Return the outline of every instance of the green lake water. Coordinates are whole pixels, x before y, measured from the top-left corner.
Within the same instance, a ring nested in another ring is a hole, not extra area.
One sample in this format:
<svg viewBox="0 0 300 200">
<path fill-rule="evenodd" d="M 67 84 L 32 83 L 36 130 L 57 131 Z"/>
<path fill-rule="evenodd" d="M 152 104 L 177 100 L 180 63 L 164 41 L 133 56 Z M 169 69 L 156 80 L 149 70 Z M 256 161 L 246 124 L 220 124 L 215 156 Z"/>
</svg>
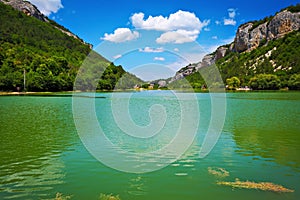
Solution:
<svg viewBox="0 0 300 200">
<path fill-rule="evenodd" d="M 199 158 L 199 153 L 205 132 L 210 121 L 210 107 L 211 103 L 209 93 L 195 93 L 198 99 L 200 119 L 196 137 L 193 143 L 189 148 L 178 160 L 159 170 L 147 173 L 138 174 L 121 172 L 106 166 L 93 157 L 86 149 L 77 133 L 72 112 L 72 96 L 0 96 L 0 199 L 54 199 L 57 192 L 66 195 L 71 195 L 73 199 L 99 199 L 100 194 L 111 194 L 118 195 L 123 200 L 177 200 L 188 199 L 192 200 L 205 199 L 268 199 L 272 200 L 283 199 L 295 200 L 300 198 L 300 92 L 265 92 L 257 93 L 250 93 L 226 93 L 226 120 L 220 138 L 211 152 L 204 158 Z M 95 112 L 101 127 L 111 141 L 121 146 L 125 150 L 149 151 L 154 147 L 159 148 L 172 140 L 172 136 L 178 128 L 180 117 L 177 113 L 180 105 L 169 92 L 165 91 L 145 92 L 133 93 L 130 99 L 130 115 L 135 123 L 141 126 L 146 126 L 151 121 L 148 114 L 149 106 L 156 104 L 165 105 L 168 118 L 165 124 L 168 129 L 162 130 L 163 134 L 157 138 L 131 140 L 122 136 L 122 132 L 115 123 L 110 108 L 113 97 L 111 93 L 98 93 L 95 102 Z M 291 193 L 277 193 L 252 189 L 234 189 L 230 187 L 217 185 L 216 181 L 235 181 L 236 177 L 242 181 L 269 182 L 282 185 L 295 191 Z M 208 173 L 209 167 L 226 169 L 231 175 L 224 178 L 217 177 Z M 110 156 L 112 161 L 117 158 Z"/>
</svg>

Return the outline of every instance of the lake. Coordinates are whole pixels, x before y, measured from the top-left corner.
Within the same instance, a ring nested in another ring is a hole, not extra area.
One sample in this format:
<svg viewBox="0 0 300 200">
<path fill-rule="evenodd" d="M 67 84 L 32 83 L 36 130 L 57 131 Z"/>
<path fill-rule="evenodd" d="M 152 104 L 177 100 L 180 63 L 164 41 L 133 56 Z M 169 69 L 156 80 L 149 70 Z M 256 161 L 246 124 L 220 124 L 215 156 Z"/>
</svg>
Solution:
<svg viewBox="0 0 300 200">
<path fill-rule="evenodd" d="M 0 128 L 1 132 L 0 149 L 0 199 L 54 199 L 57 193 L 76 199 L 99 199 L 100 194 L 109 194 L 118 195 L 123 200 L 147 200 L 160 199 L 164 200 L 199 199 L 300 199 L 300 92 L 266 92 L 226 93 L 226 114 L 224 126 L 214 148 L 203 158 L 199 155 L 211 118 L 211 95 L 207 93 L 193 93 L 197 104 L 188 98 L 179 103 L 173 93 L 168 91 L 146 91 L 133 93 L 130 97 L 125 93 L 97 93 L 95 98 L 88 98 L 91 94 L 79 97 L 88 101 L 95 107 L 95 116 L 107 139 L 130 155 L 138 155 L 158 150 L 173 142 L 182 121 L 182 103 L 186 103 L 188 111 L 193 118 L 186 122 L 187 134 L 196 124 L 195 135 L 187 135 L 187 139 L 194 137 L 191 143 L 178 159 L 173 153 L 160 155 L 159 159 L 154 155 L 147 157 L 124 156 L 119 158 L 106 148 L 105 144 L 98 145 L 96 137 L 91 134 L 94 130 L 88 123 L 92 120 L 83 114 L 89 110 L 88 105 L 78 108 L 77 115 L 73 116 L 72 96 L 63 94 L 48 96 L 0 96 Z M 281 185 L 295 191 L 290 193 L 278 193 L 253 189 L 234 188 L 217 184 L 218 181 L 232 182 L 237 179 L 241 181 L 268 182 Z M 123 133 L 130 123 L 136 124 L 136 129 L 129 135 Z M 101 162 L 88 152 L 93 149 L 100 150 L 97 155 L 106 161 Z M 124 107 L 118 107 L 119 103 L 125 103 L 131 120 L 122 114 Z M 147 173 L 128 173 L 123 171 L 135 171 L 140 169 L 149 169 Z M 124 158 L 133 160 L 138 167 L 127 165 Z M 160 124 L 163 128 L 151 126 L 151 122 Z M 108 167 L 107 163 L 112 166 L 120 167 L 121 171 Z M 152 117 L 147 113 L 152 105 Z M 213 174 L 215 170 L 224 174 Z M 197 109 L 188 107 L 193 104 Z M 156 103 L 164 107 L 155 107 Z M 181 146 L 178 151 L 185 149 Z M 185 139 L 180 138 L 184 144 Z"/>
</svg>

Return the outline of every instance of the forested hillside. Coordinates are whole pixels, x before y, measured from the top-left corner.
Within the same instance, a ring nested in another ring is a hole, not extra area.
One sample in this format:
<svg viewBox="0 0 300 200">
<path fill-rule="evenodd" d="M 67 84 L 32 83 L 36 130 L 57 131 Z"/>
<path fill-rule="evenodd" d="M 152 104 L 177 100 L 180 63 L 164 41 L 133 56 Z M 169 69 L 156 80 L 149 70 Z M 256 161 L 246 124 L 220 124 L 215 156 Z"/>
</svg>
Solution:
<svg viewBox="0 0 300 200">
<path fill-rule="evenodd" d="M 86 44 L 80 39 L 70 36 L 59 29 L 54 21 L 45 22 L 16 10 L 10 6 L 0 2 L 0 91 L 12 91 L 23 90 L 24 86 L 23 81 L 23 74 L 26 73 L 26 91 L 65 91 L 73 89 L 73 83 L 79 68 L 91 50 L 90 45 Z M 98 89 L 102 89 L 109 90 L 113 89 L 119 78 L 125 74 L 128 78 L 121 88 L 132 88 L 135 84 L 143 82 L 132 74 L 127 74 L 121 66 L 115 66 L 98 54 L 95 54 L 97 62 L 99 62 L 99 70 L 104 67 L 108 67 L 105 73 L 104 71 L 103 77 L 98 86 Z"/>
</svg>

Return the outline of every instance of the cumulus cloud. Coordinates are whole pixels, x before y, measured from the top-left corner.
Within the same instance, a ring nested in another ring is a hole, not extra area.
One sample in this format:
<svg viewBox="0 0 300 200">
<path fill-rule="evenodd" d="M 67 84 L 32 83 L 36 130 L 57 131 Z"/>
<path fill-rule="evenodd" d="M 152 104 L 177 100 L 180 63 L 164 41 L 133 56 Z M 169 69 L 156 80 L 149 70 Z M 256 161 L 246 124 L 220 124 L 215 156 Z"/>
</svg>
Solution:
<svg viewBox="0 0 300 200">
<path fill-rule="evenodd" d="M 202 23 L 199 19 L 195 14 L 190 12 L 180 10 L 175 13 L 170 14 L 168 17 L 158 16 L 149 16 L 146 20 L 144 13 L 134 13 L 130 19 L 132 24 L 136 28 L 146 30 L 153 30 L 165 32 L 156 40 L 159 43 L 182 43 L 195 41 L 203 28 L 211 22 L 208 20 L 204 20 Z"/>
<path fill-rule="evenodd" d="M 165 61 L 165 58 L 163 57 L 154 57 L 154 60 L 159 61 Z"/>
<path fill-rule="evenodd" d="M 115 30 L 114 33 L 109 34 L 107 33 L 104 34 L 104 38 L 103 36 L 101 39 L 112 42 L 119 43 L 133 40 L 138 38 L 139 36 L 139 32 L 135 31 L 132 31 L 128 28 L 119 28 Z"/>
<path fill-rule="evenodd" d="M 228 20 L 226 17 L 224 20 L 224 25 L 231 25 L 235 26 L 236 24 L 236 22 L 234 18 L 235 18 L 236 14 L 236 9 L 232 8 L 230 8 L 226 11 L 228 11 L 228 16 L 229 16 Z"/>
<path fill-rule="evenodd" d="M 157 53 L 164 52 L 164 49 L 161 47 L 157 48 L 145 47 L 146 48 L 142 49 L 140 47 L 139 52 L 153 53 Z"/>
<path fill-rule="evenodd" d="M 224 25 L 231 25 L 235 26 L 236 25 L 236 21 L 233 19 L 224 19 Z"/>
<path fill-rule="evenodd" d="M 212 36 L 212 39 L 217 40 L 219 38 L 216 36 Z"/>
<path fill-rule="evenodd" d="M 177 31 L 171 31 L 173 32 L 169 32 L 163 33 L 158 39 L 157 37 L 156 42 L 160 44 L 171 43 L 180 44 L 184 43 L 191 42 L 195 41 L 198 35 L 196 34 L 197 35 L 188 34 L 190 35 L 185 35 Z"/>
<path fill-rule="evenodd" d="M 52 13 L 56 13 L 59 9 L 63 8 L 63 6 L 61 2 L 61 0 L 27 0 L 36 6 L 44 15 L 48 16 Z"/>
<path fill-rule="evenodd" d="M 179 52 L 179 49 L 177 48 L 172 49 L 176 52 Z"/>
</svg>

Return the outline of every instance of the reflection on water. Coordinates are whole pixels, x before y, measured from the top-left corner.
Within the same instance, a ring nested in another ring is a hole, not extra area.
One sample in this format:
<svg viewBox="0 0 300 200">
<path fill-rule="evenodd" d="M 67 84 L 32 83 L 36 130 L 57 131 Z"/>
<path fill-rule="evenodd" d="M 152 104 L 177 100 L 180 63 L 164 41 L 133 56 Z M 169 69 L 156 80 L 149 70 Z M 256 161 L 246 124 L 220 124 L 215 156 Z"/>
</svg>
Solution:
<svg viewBox="0 0 300 200">
<path fill-rule="evenodd" d="M 251 94 L 247 96 L 242 96 L 242 98 L 237 98 L 237 95 L 229 94 L 229 99 L 232 95 L 236 97 L 229 102 L 227 119 L 228 123 L 228 127 L 233 133 L 233 138 L 237 144 L 238 148 L 236 151 L 245 156 L 251 156 L 256 157 L 253 159 L 263 159 L 276 162 L 283 165 L 292 167 L 299 172 L 300 162 L 299 154 L 300 150 L 300 123 L 299 119 L 300 115 L 300 98 L 299 93 L 273 94 L 272 93 L 267 95 L 259 93 L 260 94 Z"/>
<path fill-rule="evenodd" d="M 0 121 L 1 139 L 0 144 L 1 148 L 0 173 L 0 188 L 1 192 L 0 197 L 3 195 L 12 198 L 26 198 L 33 193 L 44 196 L 50 190 L 55 186 L 60 184 L 64 184 L 64 164 L 60 156 L 68 147 L 72 141 L 70 132 L 72 128 L 72 115 L 65 115 L 70 112 L 70 100 L 66 100 L 58 98 L 52 99 L 45 97 L 1 97 L 0 102 Z"/>
<path fill-rule="evenodd" d="M 108 194 L 119 195 L 122 200 L 144 200 L 161 199 L 165 200 L 198 199 L 300 199 L 300 160 L 298 154 L 300 150 L 300 93 L 289 93 L 229 93 L 227 101 L 227 116 L 223 132 L 219 141 L 211 153 L 203 159 L 199 159 L 199 153 L 210 119 L 210 103 L 209 94 L 196 94 L 199 100 L 200 120 L 198 134 L 192 146 L 186 151 L 182 157 L 165 168 L 155 172 L 143 174 L 128 174 L 111 169 L 100 163 L 88 153 L 80 141 L 75 129 L 71 109 L 71 97 L 0 97 L 0 131 L 1 136 L 0 145 L 0 199 L 49 199 L 54 198 L 57 191 L 66 195 L 72 195 L 72 199 L 99 199 L 100 194 Z M 142 142 L 137 139 L 131 140 L 121 132 L 113 122 L 113 117 L 110 113 L 110 93 L 98 94 L 104 98 L 96 98 L 96 112 L 101 124 L 111 141 L 129 151 L 133 149 L 146 152 L 157 149 L 171 140 L 175 133 L 165 133 L 152 140 Z M 167 114 L 172 117 L 165 124 L 177 131 L 178 125 L 178 103 L 171 97 L 163 91 L 154 97 L 152 93 L 138 93 L 130 100 L 131 116 L 136 123 L 142 125 L 149 123 L 149 116 L 145 114 L 150 106 L 156 103 L 167 104 Z M 246 180 L 258 182 L 272 182 L 296 190 L 290 194 L 276 194 L 269 192 L 262 192 L 255 190 L 233 189 L 216 185 L 218 178 L 209 174 L 208 167 L 226 169 L 231 176 L 223 177 L 224 181 Z M 157 165 L 161 164 L 156 159 L 148 157 L 147 162 Z M 130 156 L 125 159 L 136 159 L 138 157 Z"/>
</svg>

